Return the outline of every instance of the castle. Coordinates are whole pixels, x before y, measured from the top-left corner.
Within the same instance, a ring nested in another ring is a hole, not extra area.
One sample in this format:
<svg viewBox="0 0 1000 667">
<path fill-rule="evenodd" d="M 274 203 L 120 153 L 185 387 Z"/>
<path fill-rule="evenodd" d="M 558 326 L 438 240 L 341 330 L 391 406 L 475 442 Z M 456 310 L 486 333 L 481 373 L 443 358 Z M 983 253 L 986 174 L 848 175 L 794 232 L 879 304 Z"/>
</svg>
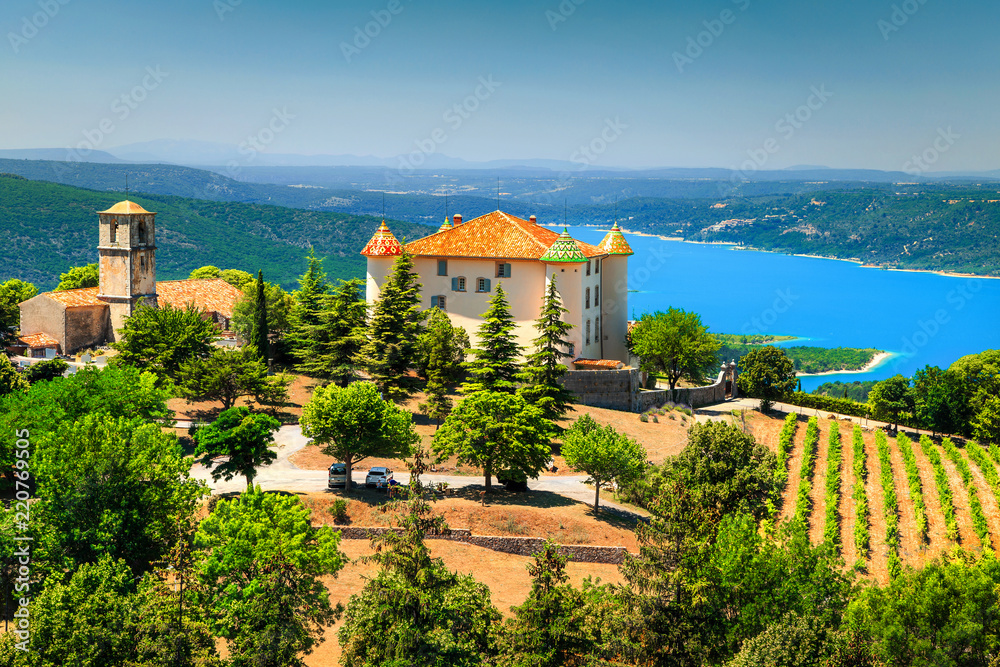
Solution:
<svg viewBox="0 0 1000 667">
<path fill-rule="evenodd" d="M 99 286 L 43 293 L 20 304 L 20 347 L 31 356 L 45 356 L 47 350 L 69 354 L 115 341 L 119 330 L 141 302 L 153 306 L 165 304 L 180 308 L 193 305 L 222 329 L 228 329 L 235 304 L 242 294 L 237 288 L 220 279 L 156 281 L 156 235 L 155 214 L 126 199 L 99 213 Z"/>
<path fill-rule="evenodd" d="M 448 314 L 453 324 L 465 328 L 476 347 L 478 330 L 497 285 L 502 284 L 510 303 L 517 343 L 531 353 L 533 340 L 539 335 L 535 327 L 549 282 L 554 278 L 566 312 L 563 319 L 571 325 L 569 352 L 575 369 L 619 368 L 630 361 L 626 346 L 628 257 L 633 254 L 617 223 L 597 247 L 572 238 L 565 229 L 561 234 L 538 224 L 534 215 L 525 220 L 498 210 L 465 222 L 459 214 L 433 234 L 402 246 L 384 222 L 361 252 L 367 259 L 367 302 L 375 302 L 397 256 L 405 250 L 414 257 L 414 269 L 422 284 L 423 308 L 437 307 Z"/>
</svg>

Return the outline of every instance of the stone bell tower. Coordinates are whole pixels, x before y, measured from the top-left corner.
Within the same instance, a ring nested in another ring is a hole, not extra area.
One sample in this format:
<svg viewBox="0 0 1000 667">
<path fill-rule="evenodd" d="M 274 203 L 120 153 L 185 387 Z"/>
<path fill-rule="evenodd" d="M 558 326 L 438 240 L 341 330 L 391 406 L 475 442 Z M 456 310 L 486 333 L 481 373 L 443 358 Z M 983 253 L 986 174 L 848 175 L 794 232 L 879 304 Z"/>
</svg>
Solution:
<svg viewBox="0 0 1000 667">
<path fill-rule="evenodd" d="M 141 302 L 156 307 L 155 246 L 155 214 L 147 211 L 133 202 L 127 200 L 118 203 L 109 209 L 99 213 L 99 279 L 98 298 L 109 305 L 111 330 L 109 339 L 118 340 L 117 332 Z"/>
</svg>

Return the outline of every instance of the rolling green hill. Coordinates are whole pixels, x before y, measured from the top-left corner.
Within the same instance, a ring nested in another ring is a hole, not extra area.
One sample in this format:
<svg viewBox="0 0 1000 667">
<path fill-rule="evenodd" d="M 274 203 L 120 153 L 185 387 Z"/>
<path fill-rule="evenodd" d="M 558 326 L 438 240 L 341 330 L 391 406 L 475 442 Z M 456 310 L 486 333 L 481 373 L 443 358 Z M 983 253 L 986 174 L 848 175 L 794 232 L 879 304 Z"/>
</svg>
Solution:
<svg viewBox="0 0 1000 667">
<path fill-rule="evenodd" d="M 326 257 L 325 268 L 331 278 L 364 277 L 366 261 L 358 253 L 380 223 L 376 217 L 301 210 L 261 204 L 217 202 L 162 195 L 130 194 L 129 198 L 157 214 L 157 278 L 162 279 L 186 278 L 192 269 L 208 264 L 254 272 L 263 268 L 267 279 L 291 289 L 305 269 L 307 248 L 312 244 L 319 256 Z M 104 210 L 123 198 L 120 193 L 107 193 L 5 175 L 0 178 L 0 281 L 16 277 L 36 284 L 42 290 L 54 288 L 60 274 L 72 266 L 95 262 L 98 226 L 97 211 Z M 392 222 L 393 231 L 401 238 L 419 239 L 430 231 L 429 227 L 402 222 Z"/>
</svg>

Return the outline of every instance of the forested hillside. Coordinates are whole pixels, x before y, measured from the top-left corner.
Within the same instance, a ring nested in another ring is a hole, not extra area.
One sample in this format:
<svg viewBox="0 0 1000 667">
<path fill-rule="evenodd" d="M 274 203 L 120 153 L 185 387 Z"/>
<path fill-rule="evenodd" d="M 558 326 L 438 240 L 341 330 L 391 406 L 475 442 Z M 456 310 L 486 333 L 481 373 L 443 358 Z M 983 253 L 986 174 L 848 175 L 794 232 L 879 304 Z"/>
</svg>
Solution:
<svg viewBox="0 0 1000 667">
<path fill-rule="evenodd" d="M 291 288 L 305 269 L 307 247 L 314 246 L 318 255 L 327 257 L 324 266 L 331 278 L 364 277 L 365 259 L 358 254 L 380 222 L 375 217 L 311 211 L 259 204 L 216 202 L 165 195 L 130 194 L 129 198 L 157 214 L 157 276 L 160 280 L 186 278 L 192 269 L 208 264 L 253 272 L 262 268 L 269 280 Z M 97 212 L 106 209 L 124 197 L 121 193 L 106 193 L 4 175 L 0 180 L 0 281 L 17 278 L 33 283 L 43 290 L 55 287 L 62 271 L 96 261 L 98 222 Z M 431 231 L 425 226 L 393 221 L 392 228 L 398 237 L 418 238 Z"/>
</svg>

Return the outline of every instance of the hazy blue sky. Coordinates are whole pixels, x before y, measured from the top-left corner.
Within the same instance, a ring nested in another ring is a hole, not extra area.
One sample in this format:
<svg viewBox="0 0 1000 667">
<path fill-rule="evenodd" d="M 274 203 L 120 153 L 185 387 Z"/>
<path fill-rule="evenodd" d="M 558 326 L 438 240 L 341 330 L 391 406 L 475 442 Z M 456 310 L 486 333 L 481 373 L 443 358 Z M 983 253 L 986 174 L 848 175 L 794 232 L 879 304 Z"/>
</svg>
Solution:
<svg viewBox="0 0 1000 667">
<path fill-rule="evenodd" d="M 916 155 L 937 156 L 930 170 L 1000 168 L 999 3 L 968 0 L 777 0 L 645 1 L 575 0 L 481 2 L 398 0 L 305 2 L 264 0 L 63 0 L 6 0 L 0 6 L 0 148 L 67 147 L 92 138 L 100 149 L 152 139 L 194 139 L 235 144 L 263 135 L 268 152 L 393 156 L 424 148 L 471 160 L 506 158 L 578 159 L 600 166 L 714 166 L 739 168 L 752 158 L 765 169 L 800 164 L 901 169 Z M 578 152 L 581 145 L 600 149 L 589 155 Z M 375 37 L 355 38 L 367 28 Z"/>
</svg>

